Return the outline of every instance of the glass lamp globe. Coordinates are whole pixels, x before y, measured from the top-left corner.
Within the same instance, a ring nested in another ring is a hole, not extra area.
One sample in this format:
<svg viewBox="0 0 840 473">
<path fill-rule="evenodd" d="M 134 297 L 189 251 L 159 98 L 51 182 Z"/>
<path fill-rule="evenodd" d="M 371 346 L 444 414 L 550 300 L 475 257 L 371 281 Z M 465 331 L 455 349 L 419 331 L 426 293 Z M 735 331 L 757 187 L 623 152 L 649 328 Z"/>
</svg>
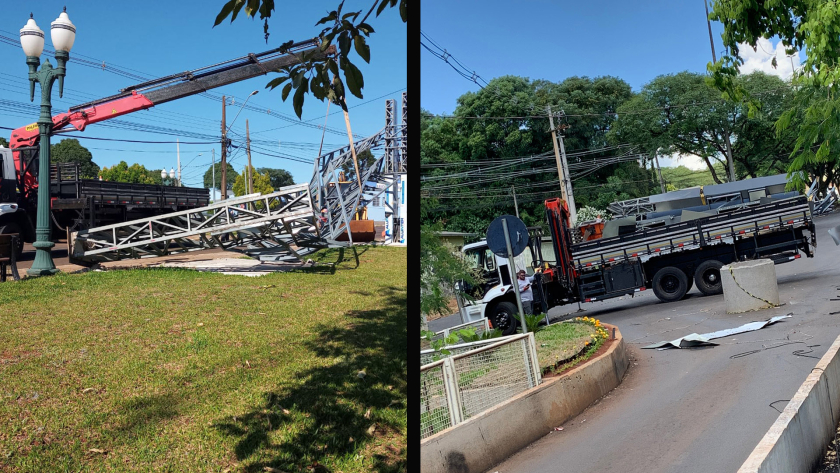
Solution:
<svg viewBox="0 0 840 473">
<path fill-rule="evenodd" d="M 161 177 L 162 179 L 166 179 L 167 177 L 167 173 L 165 169 L 162 169 L 161 172 Z"/>
<path fill-rule="evenodd" d="M 170 178 L 174 178 L 175 176 L 175 172 L 174 168 L 171 168 L 170 173 L 169 171 L 169 176 Z"/>
<path fill-rule="evenodd" d="M 51 23 L 51 37 L 54 48 L 58 51 L 63 51 L 70 52 L 75 40 L 76 28 L 70 20 L 66 12 L 66 6 L 64 11 L 62 12 L 56 20 Z"/>
<path fill-rule="evenodd" d="M 20 37 L 21 45 L 26 55 L 27 56 L 38 57 L 42 54 L 44 46 L 44 33 L 37 25 L 31 14 L 30 18 L 22 29 L 20 29 Z"/>
</svg>

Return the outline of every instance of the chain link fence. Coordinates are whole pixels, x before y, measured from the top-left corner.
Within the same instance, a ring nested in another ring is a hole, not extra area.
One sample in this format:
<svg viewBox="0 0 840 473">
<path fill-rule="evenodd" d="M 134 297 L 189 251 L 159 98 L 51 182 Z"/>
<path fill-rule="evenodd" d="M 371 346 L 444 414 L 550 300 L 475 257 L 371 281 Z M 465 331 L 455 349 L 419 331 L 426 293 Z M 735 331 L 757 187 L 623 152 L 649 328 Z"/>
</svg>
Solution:
<svg viewBox="0 0 840 473">
<path fill-rule="evenodd" d="M 526 333 L 491 340 L 489 344 L 480 342 L 471 343 L 468 351 L 453 354 L 448 357 L 421 367 L 421 440 L 452 426 L 456 425 L 541 383 L 541 378 L 533 333 Z"/>
</svg>

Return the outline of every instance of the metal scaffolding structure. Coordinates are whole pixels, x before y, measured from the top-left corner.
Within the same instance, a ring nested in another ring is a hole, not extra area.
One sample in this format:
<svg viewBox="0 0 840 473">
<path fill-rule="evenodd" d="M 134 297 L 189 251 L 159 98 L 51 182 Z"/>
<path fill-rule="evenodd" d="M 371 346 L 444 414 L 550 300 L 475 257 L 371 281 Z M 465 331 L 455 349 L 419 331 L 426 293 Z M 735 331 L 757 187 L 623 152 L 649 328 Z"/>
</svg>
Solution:
<svg viewBox="0 0 840 473">
<path fill-rule="evenodd" d="M 342 169 L 352 166 L 353 155 L 349 145 L 323 154 L 316 159 L 313 175 L 309 183 L 284 187 L 268 195 L 252 194 L 219 202 L 203 207 L 74 232 L 69 237 L 71 259 L 78 262 L 92 262 L 158 256 L 217 247 L 238 250 L 262 259 L 285 260 L 298 259 L 320 248 L 352 246 L 350 223 L 356 212 L 388 189 L 396 189 L 405 170 L 406 105 L 403 93 L 403 113 L 401 131 L 396 130 L 393 99 L 386 103 L 386 126 L 376 134 L 354 143 L 356 155 L 368 149 L 372 152 L 384 148 L 384 152 L 368 166 L 359 169 L 360 179 L 340 180 L 339 175 Z M 349 242 L 337 241 L 339 236 L 346 232 Z M 391 209 L 398 215 L 399 207 L 395 205 Z"/>
<path fill-rule="evenodd" d="M 285 187 L 268 195 L 252 194 L 212 204 L 208 206 L 74 232 L 70 234 L 71 259 L 90 262 L 158 256 L 218 247 L 229 249 L 236 248 L 246 248 L 265 241 L 272 242 L 262 248 L 281 248 L 298 258 L 321 247 L 328 246 L 330 242 L 317 242 L 318 238 L 306 232 L 311 231 L 313 212 L 306 184 Z"/>
</svg>

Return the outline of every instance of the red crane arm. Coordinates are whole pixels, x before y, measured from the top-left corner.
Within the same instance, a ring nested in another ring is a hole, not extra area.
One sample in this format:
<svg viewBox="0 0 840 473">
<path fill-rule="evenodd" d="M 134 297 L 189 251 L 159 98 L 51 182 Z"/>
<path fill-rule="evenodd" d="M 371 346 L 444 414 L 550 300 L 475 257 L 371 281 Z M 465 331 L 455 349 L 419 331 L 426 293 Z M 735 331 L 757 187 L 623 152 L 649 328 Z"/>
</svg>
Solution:
<svg viewBox="0 0 840 473">
<path fill-rule="evenodd" d="M 142 94 L 135 91 L 130 95 L 84 109 L 72 112 L 61 113 L 52 117 L 55 131 L 70 124 L 79 131 L 83 131 L 87 125 L 117 117 L 140 110 L 151 108 L 155 105 Z M 39 128 L 36 122 L 19 128 L 12 132 L 10 147 L 15 148 L 35 145 L 39 135 Z"/>
</svg>

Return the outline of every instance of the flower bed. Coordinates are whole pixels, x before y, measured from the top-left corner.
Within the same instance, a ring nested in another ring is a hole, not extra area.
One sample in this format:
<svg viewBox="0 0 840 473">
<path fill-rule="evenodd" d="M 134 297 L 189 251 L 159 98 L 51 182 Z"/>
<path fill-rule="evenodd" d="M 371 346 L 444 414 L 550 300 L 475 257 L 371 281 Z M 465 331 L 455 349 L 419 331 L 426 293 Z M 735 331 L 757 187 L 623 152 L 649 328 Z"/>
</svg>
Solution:
<svg viewBox="0 0 840 473">
<path fill-rule="evenodd" d="M 577 318 L 552 325 L 541 330 L 534 335 L 537 346 L 537 355 L 543 375 L 562 372 L 591 357 L 604 343 L 609 337 L 607 330 L 603 328 L 599 320 L 589 317 L 577 317 Z"/>
</svg>

